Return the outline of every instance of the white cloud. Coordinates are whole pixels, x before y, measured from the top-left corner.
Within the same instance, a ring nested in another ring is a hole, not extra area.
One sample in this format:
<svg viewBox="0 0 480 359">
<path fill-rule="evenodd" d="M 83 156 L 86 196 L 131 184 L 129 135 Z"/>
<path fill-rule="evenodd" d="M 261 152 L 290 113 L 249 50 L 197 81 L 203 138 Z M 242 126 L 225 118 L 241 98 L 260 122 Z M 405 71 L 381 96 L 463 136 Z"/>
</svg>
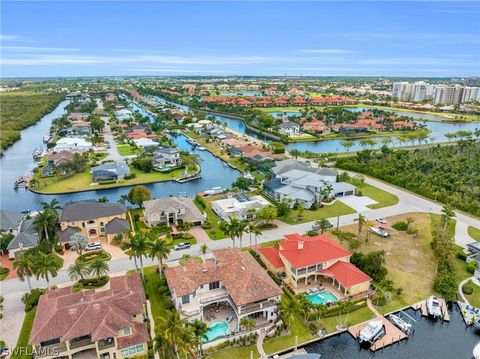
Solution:
<svg viewBox="0 0 480 359">
<path fill-rule="evenodd" d="M 10 34 L 0 34 L 0 41 L 21 41 L 25 39 L 23 36 Z"/>
<path fill-rule="evenodd" d="M 303 49 L 298 51 L 302 53 L 321 54 L 344 54 L 355 53 L 355 51 L 351 50 L 343 49 L 339 49 L 332 48 L 328 49 Z"/>
<path fill-rule="evenodd" d="M 22 46 L 2 46 L 2 49 L 5 50 L 15 51 L 22 52 L 37 52 L 44 51 L 48 52 L 67 51 L 67 52 L 74 51 L 78 51 L 78 49 L 74 48 L 65 48 L 45 47 L 44 47 Z"/>
</svg>

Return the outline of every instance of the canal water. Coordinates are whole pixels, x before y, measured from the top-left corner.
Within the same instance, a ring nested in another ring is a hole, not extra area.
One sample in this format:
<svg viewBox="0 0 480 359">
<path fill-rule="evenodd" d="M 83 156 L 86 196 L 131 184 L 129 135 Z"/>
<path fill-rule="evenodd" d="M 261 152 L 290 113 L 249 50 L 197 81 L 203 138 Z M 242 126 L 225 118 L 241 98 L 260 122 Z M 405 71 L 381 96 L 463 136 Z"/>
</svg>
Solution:
<svg viewBox="0 0 480 359">
<path fill-rule="evenodd" d="M 22 138 L 4 152 L 4 156 L 0 158 L 1 179 L 0 208 L 5 210 L 20 211 L 28 209 L 33 210 L 39 209 L 42 201 L 51 201 L 54 197 L 62 204 L 69 201 L 92 199 L 97 199 L 104 196 L 111 202 L 117 201 L 122 194 L 127 194 L 131 187 L 124 187 L 58 195 L 42 195 L 34 193 L 22 188 L 14 190 L 13 185 L 16 177 L 29 174 L 35 166 L 32 156 L 34 149 L 43 145 L 42 137 L 48 134 L 52 120 L 65 114 L 65 108 L 69 101 L 63 101 L 55 110 L 45 116 L 36 124 L 22 131 Z M 223 161 L 214 156 L 209 151 L 198 151 L 188 144 L 184 136 L 179 136 L 173 139 L 175 144 L 181 149 L 198 155 L 200 159 L 201 173 L 201 179 L 181 184 L 176 182 L 164 182 L 144 185 L 151 191 L 152 198 L 159 198 L 184 193 L 189 196 L 193 196 L 198 192 L 217 187 L 229 187 L 241 173 L 230 167 Z"/>
<path fill-rule="evenodd" d="M 472 349 L 480 339 L 480 333 L 471 327 L 466 328 L 458 308 L 455 304 L 450 312 L 451 322 L 432 321 L 422 317 L 420 311 L 407 310 L 406 312 L 416 320 L 414 324 L 415 332 L 407 339 L 380 350 L 375 353 L 367 349 L 362 349 L 349 333 L 345 333 L 313 343 L 304 348 L 308 353 L 320 353 L 322 359 L 356 358 L 394 359 L 472 359 Z"/>
</svg>

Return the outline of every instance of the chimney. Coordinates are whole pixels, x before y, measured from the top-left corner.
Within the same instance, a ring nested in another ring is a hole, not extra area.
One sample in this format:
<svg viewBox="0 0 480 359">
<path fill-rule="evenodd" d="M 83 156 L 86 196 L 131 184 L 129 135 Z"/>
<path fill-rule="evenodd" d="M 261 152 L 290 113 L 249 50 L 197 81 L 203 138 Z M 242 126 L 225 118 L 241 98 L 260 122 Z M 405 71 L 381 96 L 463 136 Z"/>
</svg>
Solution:
<svg viewBox="0 0 480 359">
<path fill-rule="evenodd" d="M 304 242 L 302 241 L 298 241 L 298 249 L 303 249 L 304 245 Z"/>
</svg>

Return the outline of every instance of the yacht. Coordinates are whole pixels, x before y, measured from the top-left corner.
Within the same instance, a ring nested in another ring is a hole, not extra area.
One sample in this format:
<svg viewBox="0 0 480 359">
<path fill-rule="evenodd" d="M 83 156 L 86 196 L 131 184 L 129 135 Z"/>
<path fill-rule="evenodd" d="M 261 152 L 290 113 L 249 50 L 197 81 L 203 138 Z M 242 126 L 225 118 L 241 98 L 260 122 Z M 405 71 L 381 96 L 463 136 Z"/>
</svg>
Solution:
<svg viewBox="0 0 480 359">
<path fill-rule="evenodd" d="M 201 146 L 199 146 L 198 145 L 197 150 L 204 151 L 205 151 L 205 148 Z"/>
<path fill-rule="evenodd" d="M 225 191 L 225 188 L 221 187 L 213 187 L 212 189 L 204 191 L 204 194 L 207 195 L 214 195 L 222 193 Z"/>
<path fill-rule="evenodd" d="M 357 338 L 361 344 L 363 343 L 367 343 L 371 344 L 381 338 L 385 335 L 385 328 L 381 320 L 374 320 L 369 322 L 367 326 L 361 330 Z"/>
<path fill-rule="evenodd" d="M 412 324 L 406 322 L 405 320 L 398 316 L 393 314 L 392 313 L 389 317 L 389 320 L 396 326 L 405 333 L 409 334 L 412 328 Z"/>
<path fill-rule="evenodd" d="M 439 301 L 438 300 L 435 296 L 431 296 L 427 299 L 426 303 L 428 315 L 436 319 L 442 317 L 442 312 Z"/>
</svg>

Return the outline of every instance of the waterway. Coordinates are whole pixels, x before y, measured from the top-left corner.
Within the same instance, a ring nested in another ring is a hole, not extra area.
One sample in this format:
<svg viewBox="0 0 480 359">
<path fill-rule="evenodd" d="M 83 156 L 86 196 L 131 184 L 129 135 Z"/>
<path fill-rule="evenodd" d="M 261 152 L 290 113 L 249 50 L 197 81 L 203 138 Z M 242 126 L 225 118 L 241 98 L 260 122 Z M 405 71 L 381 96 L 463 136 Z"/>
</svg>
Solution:
<svg viewBox="0 0 480 359">
<path fill-rule="evenodd" d="M 33 210 L 40 209 L 42 201 L 51 201 L 54 197 L 62 204 L 69 201 L 92 199 L 97 199 L 104 196 L 111 202 L 117 201 L 122 194 L 127 194 L 131 187 L 124 187 L 58 195 L 42 195 L 34 193 L 22 188 L 14 191 L 13 186 L 16 177 L 29 174 L 35 166 L 32 156 L 34 149 L 43 145 L 42 137 L 48 134 L 52 120 L 65 114 L 65 108 L 69 101 L 63 101 L 55 110 L 45 116 L 36 124 L 27 128 L 21 132 L 21 139 L 5 151 L 4 156 L 0 158 L 1 178 L 0 201 L 0 209 L 19 211 L 28 209 Z M 181 184 L 176 182 L 163 182 L 144 185 L 151 191 L 152 198 L 159 198 L 184 193 L 189 196 L 193 196 L 198 192 L 219 186 L 224 187 L 230 187 L 231 183 L 240 175 L 239 171 L 231 168 L 223 161 L 214 156 L 209 151 L 198 151 L 188 144 L 184 136 L 177 136 L 172 142 L 181 149 L 199 155 L 201 170 L 201 179 Z"/>
<path fill-rule="evenodd" d="M 480 339 L 479 333 L 471 327 L 466 328 L 458 308 L 455 304 L 450 312 L 451 322 L 432 321 L 422 317 L 420 311 L 407 310 L 406 312 L 416 320 L 414 324 L 415 332 L 408 339 L 380 350 L 375 353 L 367 349 L 361 349 L 348 332 L 316 342 L 305 347 L 306 351 L 310 353 L 320 353 L 322 359 L 354 358 L 359 359 L 365 358 L 386 359 L 454 359 L 458 358 L 467 359 L 472 358 L 472 349 Z"/>
</svg>

